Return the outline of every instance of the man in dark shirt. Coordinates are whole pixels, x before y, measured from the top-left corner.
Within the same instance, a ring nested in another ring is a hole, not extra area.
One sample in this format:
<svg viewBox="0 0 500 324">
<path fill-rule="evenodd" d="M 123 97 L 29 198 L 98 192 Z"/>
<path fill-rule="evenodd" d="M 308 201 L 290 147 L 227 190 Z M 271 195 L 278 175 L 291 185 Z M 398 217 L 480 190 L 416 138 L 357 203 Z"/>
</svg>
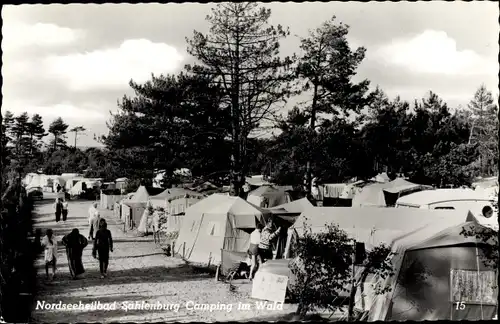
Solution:
<svg viewBox="0 0 500 324">
<path fill-rule="evenodd" d="M 107 223 L 105 219 L 101 219 L 99 223 L 99 229 L 95 235 L 93 254 L 94 258 L 96 258 L 98 252 L 98 255 L 101 275 L 101 279 L 107 276 L 107 271 L 109 259 L 109 251 L 113 252 L 113 244 L 111 232 L 107 228 Z"/>
</svg>

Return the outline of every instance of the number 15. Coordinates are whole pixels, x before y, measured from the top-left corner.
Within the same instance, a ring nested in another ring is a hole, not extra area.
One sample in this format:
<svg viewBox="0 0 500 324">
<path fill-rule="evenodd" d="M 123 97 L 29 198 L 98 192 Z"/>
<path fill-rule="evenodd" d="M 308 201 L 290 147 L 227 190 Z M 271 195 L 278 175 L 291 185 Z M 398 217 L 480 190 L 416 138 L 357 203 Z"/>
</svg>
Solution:
<svg viewBox="0 0 500 324">
<path fill-rule="evenodd" d="M 456 310 L 464 310 L 466 306 L 464 302 L 455 302 Z"/>
</svg>

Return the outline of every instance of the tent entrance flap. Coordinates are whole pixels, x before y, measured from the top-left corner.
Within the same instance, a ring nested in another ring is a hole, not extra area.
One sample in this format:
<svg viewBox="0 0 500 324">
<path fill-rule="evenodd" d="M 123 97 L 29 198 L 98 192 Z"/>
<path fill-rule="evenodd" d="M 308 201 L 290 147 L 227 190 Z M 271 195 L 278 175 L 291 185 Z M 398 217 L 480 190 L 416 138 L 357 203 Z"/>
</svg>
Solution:
<svg viewBox="0 0 500 324">
<path fill-rule="evenodd" d="M 196 222 L 194 226 L 198 226 L 197 227 L 196 235 L 193 241 L 193 243 L 189 250 L 188 255 L 186 259 L 188 259 L 190 258 L 194 248 L 195 248 L 196 244 L 197 241 L 202 227 L 204 216 L 204 214 L 201 214 L 201 218 L 198 225 Z"/>
</svg>

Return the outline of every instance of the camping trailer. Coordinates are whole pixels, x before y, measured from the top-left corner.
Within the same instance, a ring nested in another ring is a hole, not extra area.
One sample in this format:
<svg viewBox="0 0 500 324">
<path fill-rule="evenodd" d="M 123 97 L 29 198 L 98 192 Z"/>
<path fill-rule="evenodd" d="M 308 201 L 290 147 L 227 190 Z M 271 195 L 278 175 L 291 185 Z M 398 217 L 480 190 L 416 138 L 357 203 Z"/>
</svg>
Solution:
<svg viewBox="0 0 500 324">
<path fill-rule="evenodd" d="M 396 203 L 396 208 L 410 208 L 433 209 L 469 209 L 474 213 L 481 209 L 486 205 L 491 205 L 492 201 L 481 192 L 479 192 L 469 189 L 437 189 L 435 190 L 427 190 L 415 193 L 399 198 Z"/>
</svg>

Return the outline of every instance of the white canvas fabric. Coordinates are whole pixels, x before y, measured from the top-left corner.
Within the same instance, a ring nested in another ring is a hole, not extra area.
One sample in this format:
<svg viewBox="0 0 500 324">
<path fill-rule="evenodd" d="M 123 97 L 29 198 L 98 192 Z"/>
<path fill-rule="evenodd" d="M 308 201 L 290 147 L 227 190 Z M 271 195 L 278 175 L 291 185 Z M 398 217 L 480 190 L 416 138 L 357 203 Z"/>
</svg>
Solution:
<svg viewBox="0 0 500 324">
<path fill-rule="evenodd" d="M 255 228 L 257 221 L 264 223 L 270 213 L 265 211 L 238 197 L 233 197 L 220 194 L 214 194 L 188 208 L 182 222 L 182 226 L 179 232 L 179 236 L 175 245 L 175 252 L 183 256 L 188 260 L 192 262 L 205 263 L 212 263 L 220 262 L 221 256 L 221 249 L 244 252 L 249 248 L 251 231 Z"/>
</svg>

